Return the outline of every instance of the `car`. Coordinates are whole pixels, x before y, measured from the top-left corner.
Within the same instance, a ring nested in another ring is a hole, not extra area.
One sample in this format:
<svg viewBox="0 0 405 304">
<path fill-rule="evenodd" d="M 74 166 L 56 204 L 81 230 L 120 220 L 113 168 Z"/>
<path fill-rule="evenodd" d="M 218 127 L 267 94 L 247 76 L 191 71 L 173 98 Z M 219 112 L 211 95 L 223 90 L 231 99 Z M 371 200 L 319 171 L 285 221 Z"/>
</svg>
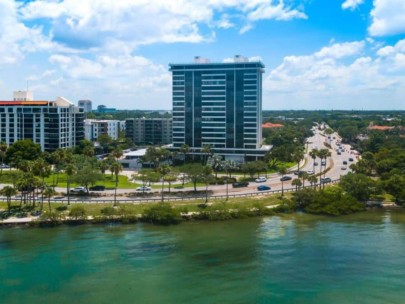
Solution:
<svg viewBox="0 0 405 304">
<path fill-rule="evenodd" d="M 255 182 L 260 183 L 261 182 L 265 182 L 268 180 L 264 177 L 257 177 L 259 178 L 255 179 Z"/>
<path fill-rule="evenodd" d="M 318 166 L 319 165 L 318 162 L 314 162 L 314 166 Z"/>
<path fill-rule="evenodd" d="M 347 165 L 347 161 L 343 161 L 343 165 Z"/>
<path fill-rule="evenodd" d="M 322 166 L 326 166 L 326 160 L 322 160 L 321 163 Z"/>
<path fill-rule="evenodd" d="M 2 164 L 1 163 L 0 168 L 10 168 L 10 166 L 6 164 Z"/>
<path fill-rule="evenodd" d="M 138 188 L 137 186 L 136 191 L 143 191 L 141 192 L 147 191 L 151 191 L 151 187 L 145 186 L 141 186 L 139 187 Z"/>
<path fill-rule="evenodd" d="M 288 175 L 284 176 L 279 180 L 282 181 L 287 181 L 292 179 L 292 177 L 290 176 L 286 176 Z"/>
<path fill-rule="evenodd" d="M 103 191 L 105 190 L 105 186 L 101 185 L 97 185 L 90 187 L 89 190 L 92 191 Z"/>
<path fill-rule="evenodd" d="M 351 162 L 353 162 L 355 160 L 352 158 L 347 159 Z"/>
<path fill-rule="evenodd" d="M 348 168 L 346 166 L 342 166 L 341 169 L 342 170 L 346 170 Z"/>
<path fill-rule="evenodd" d="M 337 155 L 341 155 L 341 154 L 340 150 L 338 153 L 337 151 Z"/>
<path fill-rule="evenodd" d="M 297 171 L 299 170 L 295 171 L 294 170 L 294 175 L 298 175 L 303 171 Z"/>
<path fill-rule="evenodd" d="M 322 183 L 327 183 L 331 182 L 331 178 L 327 177 L 328 178 L 321 178 L 320 181 Z"/>
<path fill-rule="evenodd" d="M 247 182 L 236 182 L 232 184 L 233 188 L 246 187 L 250 184 Z"/>
<path fill-rule="evenodd" d="M 307 174 L 311 175 L 315 173 L 314 170 L 307 170 Z"/>
<path fill-rule="evenodd" d="M 79 187 L 76 187 L 70 190 L 71 193 L 82 194 L 86 192 L 87 191 L 85 187 L 81 186 L 77 186 Z"/>
<path fill-rule="evenodd" d="M 257 190 L 260 191 L 266 191 L 271 190 L 271 187 L 266 185 L 261 185 L 257 187 Z"/>
</svg>

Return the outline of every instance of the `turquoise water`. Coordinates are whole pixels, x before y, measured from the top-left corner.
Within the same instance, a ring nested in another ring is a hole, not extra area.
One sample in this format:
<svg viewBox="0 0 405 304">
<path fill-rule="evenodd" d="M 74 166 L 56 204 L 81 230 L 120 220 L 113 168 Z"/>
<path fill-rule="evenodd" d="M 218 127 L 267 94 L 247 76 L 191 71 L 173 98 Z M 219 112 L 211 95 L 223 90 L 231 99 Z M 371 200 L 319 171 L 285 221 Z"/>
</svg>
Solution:
<svg viewBox="0 0 405 304">
<path fill-rule="evenodd" d="M 161 227 L 145 225 L 60 227 L 47 229 L 25 228 L 0 229 L 0 303 L 368 303 L 405 303 L 405 213 L 396 211 L 378 211 L 337 218 L 318 217 L 300 214 L 215 223 L 188 223 L 172 227 Z"/>
</svg>

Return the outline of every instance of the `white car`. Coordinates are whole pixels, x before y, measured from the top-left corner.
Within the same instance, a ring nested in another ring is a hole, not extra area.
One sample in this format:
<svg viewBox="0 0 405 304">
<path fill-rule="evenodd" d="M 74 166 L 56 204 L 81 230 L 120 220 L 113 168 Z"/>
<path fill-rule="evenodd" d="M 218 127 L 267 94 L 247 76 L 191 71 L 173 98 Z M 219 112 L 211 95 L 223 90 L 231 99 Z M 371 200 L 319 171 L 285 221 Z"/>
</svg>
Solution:
<svg viewBox="0 0 405 304">
<path fill-rule="evenodd" d="M 255 179 L 255 182 L 259 183 L 264 182 L 266 182 L 268 180 L 264 177 L 257 177 L 259 178 Z"/>
<path fill-rule="evenodd" d="M 313 170 L 307 170 L 307 174 L 311 175 L 315 173 L 314 172 Z"/>
<path fill-rule="evenodd" d="M 151 187 L 145 186 L 140 186 L 142 187 L 138 187 L 137 186 L 136 191 L 140 191 L 142 192 L 147 191 L 151 191 Z"/>
<path fill-rule="evenodd" d="M 346 170 L 348 168 L 346 166 L 342 166 L 341 169 L 342 170 Z"/>
<path fill-rule="evenodd" d="M 77 186 L 79 187 L 76 187 L 70 190 L 71 193 L 85 193 L 87 191 L 86 188 L 82 186 Z"/>
</svg>

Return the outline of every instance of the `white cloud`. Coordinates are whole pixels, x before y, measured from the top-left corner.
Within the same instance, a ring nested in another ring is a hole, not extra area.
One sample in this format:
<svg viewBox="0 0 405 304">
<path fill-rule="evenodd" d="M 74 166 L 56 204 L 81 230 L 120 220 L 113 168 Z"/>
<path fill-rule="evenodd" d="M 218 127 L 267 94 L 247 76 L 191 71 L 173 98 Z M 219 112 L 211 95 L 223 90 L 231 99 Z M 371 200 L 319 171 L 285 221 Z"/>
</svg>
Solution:
<svg viewBox="0 0 405 304">
<path fill-rule="evenodd" d="M 320 58 L 327 57 L 336 58 L 341 58 L 356 55 L 360 53 L 363 49 L 365 45 L 364 41 L 357 41 L 353 42 L 337 43 L 327 47 L 324 47 L 319 51 L 315 53 L 315 56 Z"/>
<path fill-rule="evenodd" d="M 198 43 L 212 39 L 213 35 L 212 30 L 218 28 L 226 29 L 236 26 L 230 20 L 235 18 L 247 24 L 239 31 L 242 33 L 250 29 L 253 22 L 264 19 L 283 20 L 283 21 L 307 17 L 304 13 L 297 9 L 285 5 L 283 1 L 263 0 L 196 0 L 192 1 L 186 0 L 169 1 L 165 0 L 122 0 L 118 1 L 104 0 L 89 0 L 85 1 L 69 0 L 59 1 L 48 0 L 44 1 L 31 1 L 22 5 L 20 13 L 27 20 L 33 20 L 43 18 L 51 20 L 52 26 L 51 34 L 54 41 L 72 48 L 87 49 L 93 49 L 101 48 L 111 43 L 125 42 L 130 45 L 133 50 L 136 46 L 161 42 L 168 43 L 181 42 Z M 227 10 L 233 14 L 223 13 Z"/>
<path fill-rule="evenodd" d="M 342 9 L 348 9 L 353 10 L 357 8 L 358 6 L 364 2 L 364 0 L 345 0 L 345 1 L 342 5 Z"/>
<path fill-rule="evenodd" d="M 76 55 L 71 56 L 61 55 L 54 55 L 50 57 L 50 62 L 58 72 L 53 75 L 54 80 L 50 82 L 48 87 L 39 86 L 35 89 L 39 91 L 38 95 L 44 95 L 50 91 L 56 91 L 60 94 L 79 100 L 84 97 L 93 99 L 96 104 L 105 102 L 110 105 L 119 108 L 133 108 L 137 107 L 145 109 L 155 108 L 168 109 L 172 106 L 170 98 L 171 94 L 171 76 L 166 67 L 155 63 L 144 57 L 124 55 L 118 56 L 112 56 L 105 54 L 98 56 L 93 60 L 80 57 Z"/>
<path fill-rule="evenodd" d="M 264 82 L 264 108 L 280 109 L 295 108 L 319 109 L 331 107 L 336 108 L 352 108 L 359 109 L 363 108 L 378 109 L 391 107 L 395 109 L 403 109 L 403 95 L 405 95 L 405 53 L 400 50 L 405 41 L 399 42 L 388 52 L 382 48 L 377 51 L 376 56 L 361 56 L 364 45 L 363 41 L 336 44 L 323 48 L 319 51 L 307 56 L 286 56 L 281 64 L 269 73 Z M 388 54 L 387 57 L 381 57 L 381 53 Z"/>
<path fill-rule="evenodd" d="M 296 9 L 292 9 L 285 6 L 283 1 L 280 0 L 278 4 L 274 5 L 268 5 L 267 3 L 263 3 L 259 5 L 252 11 L 247 16 L 249 20 L 254 21 L 266 19 L 270 19 L 282 21 L 286 21 L 294 19 L 307 19 L 306 14 Z M 274 1 L 269 1 L 272 2 Z"/>
<path fill-rule="evenodd" d="M 405 33 L 405 0 L 374 0 L 374 7 L 371 12 L 372 22 L 368 30 L 371 36 L 386 36 Z"/>
</svg>

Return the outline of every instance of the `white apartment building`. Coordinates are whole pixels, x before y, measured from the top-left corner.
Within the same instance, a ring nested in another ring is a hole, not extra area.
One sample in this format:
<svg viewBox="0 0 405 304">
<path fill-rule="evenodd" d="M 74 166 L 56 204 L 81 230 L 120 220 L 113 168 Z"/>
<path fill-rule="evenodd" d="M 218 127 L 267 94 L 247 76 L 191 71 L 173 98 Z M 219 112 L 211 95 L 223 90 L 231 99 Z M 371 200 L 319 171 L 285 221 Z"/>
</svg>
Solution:
<svg viewBox="0 0 405 304">
<path fill-rule="evenodd" d="M 10 145 L 19 140 L 29 139 L 36 143 L 40 144 L 42 151 L 53 151 L 59 148 L 69 148 L 78 145 L 80 141 L 84 139 L 84 128 L 83 124 L 84 116 L 83 110 L 77 107 L 72 103 L 63 97 L 59 97 L 54 101 L 33 101 L 33 97 L 31 92 L 18 91 L 20 92 L 14 92 L 14 101 L 0 101 L 0 140 Z"/>
<path fill-rule="evenodd" d="M 124 130 L 123 129 L 123 124 L 125 128 L 125 121 L 113 120 L 103 120 L 89 119 L 85 119 L 84 121 L 85 139 L 92 141 L 96 141 L 101 134 L 105 134 L 109 136 L 114 140 L 118 139 L 120 131 Z"/>
</svg>

